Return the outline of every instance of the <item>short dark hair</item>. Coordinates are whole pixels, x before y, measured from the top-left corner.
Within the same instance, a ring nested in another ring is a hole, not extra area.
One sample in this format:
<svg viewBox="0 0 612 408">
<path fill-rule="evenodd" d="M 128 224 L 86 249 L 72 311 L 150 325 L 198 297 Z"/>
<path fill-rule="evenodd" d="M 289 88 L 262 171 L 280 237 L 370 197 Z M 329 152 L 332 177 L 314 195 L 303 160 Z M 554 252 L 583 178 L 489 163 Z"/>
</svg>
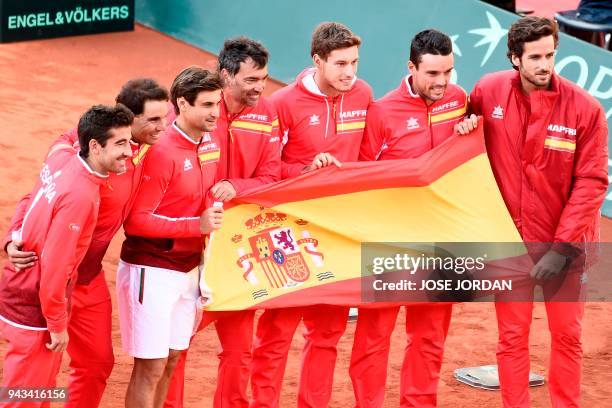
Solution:
<svg viewBox="0 0 612 408">
<path fill-rule="evenodd" d="M 106 146 L 107 140 L 111 137 L 110 129 L 131 126 L 134 116 L 128 108 L 121 104 L 114 105 L 116 106 L 97 105 L 93 106 L 80 117 L 77 130 L 79 140 L 81 157 L 87 158 L 89 154 L 89 141 L 96 140 L 102 147 Z"/>
<path fill-rule="evenodd" d="M 197 66 L 190 66 L 179 73 L 174 80 L 170 90 L 172 101 L 176 114 L 180 114 L 177 102 L 177 98 L 184 97 L 190 105 L 193 105 L 199 93 L 203 91 L 210 92 L 222 89 L 222 82 L 217 72 L 212 72 Z"/>
<path fill-rule="evenodd" d="M 168 91 L 154 80 L 150 78 L 137 78 L 131 80 L 124 84 L 116 98 L 116 102 L 122 104 L 132 111 L 133 115 L 139 115 L 143 113 L 145 103 L 150 100 L 157 101 L 167 101 L 169 98 Z"/>
<path fill-rule="evenodd" d="M 446 56 L 452 54 L 452 42 L 449 36 L 435 29 L 426 29 L 416 34 L 411 42 L 410 53 L 410 60 L 415 66 L 417 69 L 421 59 L 422 55 L 427 54 Z"/>
<path fill-rule="evenodd" d="M 240 68 L 240 63 L 244 62 L 250 57 L 258 69 L 264 68 L 268 62 L 269 54 L 267 50 L 261 43 L 243 36 L 226 40 L 219 55 L 218 62 L 219 73 L 222 69 L 226 69 L 229 74 L 233 76 L 237 74 Z"/>
<path fill-rule="evenodd" d="M 555 50 L 559 40 L 557 23 L 553 20 L 547 18 L 531 16 L 519 19 L 512 24 L 508 33 L 508 38 L 507 42 L 508 48 L 507 55 L 514 69 L 519 69 L 512 62 L 512 56 L 522 57 L 524 50 L 524 43 L 536 41 L 544 37 L 553 35 Z"/>
<path fill-rule="evenodd" d="M 361 45 L 361 41 L 360 37 L 356 35 L 346 26 L 337 22 L 323 22 L 318 25 L 313 32 L 311 42 L 311 57 L 318 55 L 321 59 L 326 60 L 329 55 L 332 51 Z"/>
</svg>

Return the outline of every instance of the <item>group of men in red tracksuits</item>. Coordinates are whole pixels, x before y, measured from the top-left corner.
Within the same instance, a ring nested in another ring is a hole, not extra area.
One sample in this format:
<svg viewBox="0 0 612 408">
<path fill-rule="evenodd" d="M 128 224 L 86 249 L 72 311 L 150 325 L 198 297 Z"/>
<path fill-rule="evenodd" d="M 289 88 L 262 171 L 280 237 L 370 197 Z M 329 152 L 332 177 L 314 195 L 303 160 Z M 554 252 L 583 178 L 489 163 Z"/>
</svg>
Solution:
<svg viewBox="0 0 612 408">
<path fill-rule="evenodd" d="M 529 17 L 515 21 L 508 33 L 508 56 L 514 69 L 485 75 L 469 94 L 449 81 L 454 64 L 451 38 L 435 29 L 423 30 L 412 39 L 407 74 L 397 88 L 374 102 L 370 86 L 356 76 L 361 39 L 341 23 L 321 23 L 313 33 L 311 47 L 312 66 L 267 100 L 262 96 L 268 76 L 268 53 L 261 43 L 241 36 L 226 41 L 220 53 L 217 73 L 189 66 L 173 82 L 170 94 L 151 79 L 130 80 L 116 99 L 132 111 L 131 140 L 119 158 L 126 166 L 113 165 L 104 150 L 121 146 L 91 141 L 81 129 L 64 134 L 50 149 L 39 185 L 21 202 L 3 246 L 9 255 L 0 286 L 0 327 L 9 344 L 4 370 L 3 386 L 53 386 L 65 345 L 71 360 L 68 406 L 98 407 L 113 364 L 110 298 L 100 262 L 112 237 L 123 223 L 126 235 L 116 277 L 123 350 L 135 359 L 126 397 L 126 407 L 181 407 L 187 350 L 195 332 L 213 322 L 220 341 L 219 368 L 213 407 L 278 407 L 288 353 L 297 326 L 303 322 L 305 339 L 297 401 L 299 407 L 327 407 L 331 398 L 338 342 L 346 329 L 349 306 L 320 305 L 264 310 L 254 329 L 255 311 L 206 312 L 196 327 L 199 267 L 206 236 L 223 225 L 223 204 L 246 190 L 343 162 L 416 158 L 453 137 L 469 137 L 476 126 L 484 126 L 486 148 L 499 189 L 523 241 L 548 244 L 534 255 L 533 282 L 519 302 L 496 302 L 499 332 L 498 361 L 504 407 L 528 407 L 529 350 L 528 341 L 534 285 L 557 286 L 562 279 L 580 279 L 585 258 L 585 244 L 598 240 L 598 216 L 607 186 L 607 123 L 602 107 L 584 91 L 554 73 L 554 57 L 558 42 L 557 24 L 545 18 Z M 439 375 L 453 304 L 440 302 L 405 306 L 407 342 L 401 371 L 400 402 L 401 407 L 436 407 Z M 390 342 L 400 307 L 360 306 L 349 370 L 357 407 L 383 407 Z M 554 406 L 580 406 L 581 328 L 584 302 L 555 302 L 554 296 L 546 302 L 551 336 L 550 396 Z M 56 173 L 75 174 L 89 178 L 88 192 L 79 194 L 85 218 L 76 221 L 60 218 L 64 196 L 72 196 Z M 44 262 L 58 236 L 54 230 L 68 223 L 73 239 L 61 241 L 66 253 L 51 264 Z M 49 268 L 67 271 L 53 278 L 54 295 L 41 283 L 52 275 Z M 84 172 L 82 167 L 112 173 L 106 179 Z M 82 163 L 88 146 L 98 162 Z M 50 346 L 44 346 L 46 332 L 52 333 Z M 63 287 L 63 298 L 73 302 L 56 302 Z M 31 289 L 16 295 L 21 284 Z M 52 184 L 58 195 L 49 198 Z M 45 202 L 56 210 L 40 209 Z M 563 274 L 570 267 L 579 273 Z M 246 392 L 250 380 L 252 399 Z"/>
</svg>

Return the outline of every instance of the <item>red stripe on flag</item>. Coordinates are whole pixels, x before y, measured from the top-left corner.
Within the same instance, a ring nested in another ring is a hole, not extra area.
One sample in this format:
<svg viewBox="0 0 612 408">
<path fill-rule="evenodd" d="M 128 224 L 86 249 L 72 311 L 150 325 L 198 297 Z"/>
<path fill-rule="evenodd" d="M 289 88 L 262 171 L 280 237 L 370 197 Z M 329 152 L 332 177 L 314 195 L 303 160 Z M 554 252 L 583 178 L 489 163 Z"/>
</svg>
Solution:
<svg viewBox="0 0 612 408">
<path fill-rule="evenodd" d="M 226 209 L 236 205 L 254 203 L 269 208 L 285 203 L 379 189 L 427 186 L 464 163 L 486 152 L 481 125 L 469 136 L 454 136 L 436 148 L 415 159 L 395 160 L 372 162 L 344 163 L 342 167 L 331 166 L 258 189 L 247 192 L 227 205 Z"/>
</svg>

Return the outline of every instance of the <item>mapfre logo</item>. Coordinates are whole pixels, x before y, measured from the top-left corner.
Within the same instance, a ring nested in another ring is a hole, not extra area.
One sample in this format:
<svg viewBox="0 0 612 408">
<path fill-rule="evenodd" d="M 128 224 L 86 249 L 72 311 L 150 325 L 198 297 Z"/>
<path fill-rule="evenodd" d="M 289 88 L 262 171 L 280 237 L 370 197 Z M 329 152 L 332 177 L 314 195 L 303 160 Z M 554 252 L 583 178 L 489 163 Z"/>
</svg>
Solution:
<svg viewBox="0 0 612 408">
<path fill-rule="evenodd" d="M 264 122 L 268 121 L 268 116 L 266 115 L 257 114 L 253 113 L 247 113 L 249 114 L 244 114 L 239 117 L 239 119 L 243 119 L 260 121 Z"/>
<path fill-rule="evenodd" d="M 563 133 L 571 136 L 575 136 L 577 133 L 576 129 L 572 128 L 569 128 L 563 125 L 549 124 L 548 128 L 548 131 L 552 132 Z"/>
<path fill-rule="evenodd" d="M 367 114 L 367 110 L 355 110 L 353 111 L 349 111 L 341 112 L 340 114 L 340 118 L 343 119 L 349 119 L 363 117 L 365 118 Z"/>
<path fill-rule="evenodd" d="M 434 113 L 435 113 L 448 109 L 455 108 L 459 106 L 459 101 L 455 100 L 454 101 L 448 102 L 439 106 L 433 108 L 431 112 Z"/>
</svg>

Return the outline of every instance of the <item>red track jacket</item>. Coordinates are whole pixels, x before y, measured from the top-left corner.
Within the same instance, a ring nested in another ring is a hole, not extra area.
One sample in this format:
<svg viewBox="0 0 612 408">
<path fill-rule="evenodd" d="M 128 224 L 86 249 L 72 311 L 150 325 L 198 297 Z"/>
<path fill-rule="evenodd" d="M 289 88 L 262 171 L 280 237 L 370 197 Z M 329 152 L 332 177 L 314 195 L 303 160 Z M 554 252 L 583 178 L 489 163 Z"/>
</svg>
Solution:
<svg viewBox="0 0 612 408">
<path fill-rule="evenodd" d="M 78 273 L 77 284 L 88 285 L 102 270 L 102 261 L 110 242 L 121 226 L 130 208 L 141 180 L 143 164 L 146 154 L 150 146 L 146 144 L 140 145 L 132 142 L 132 158 L 126 162 L 126 172 L 120 174 L 110 173 L 107 179 L 100 187 L 100 207 L 97 221 L 91 243 L 82 261 L 78 267 Z M 76 128 L 63 134 L 52 144 L 47 157 L 54 156 L 54 163 L 61 167 L 75 155 L 80 149 Z M 11 241 L 11 232 L 21 228 L 21 224 L 29 203 L 30 195 L 26 195 L 18 205 L 12 221 L 12 225 L 6 238 L 3 247 Z"/>
<path fill-rule="evenodd" d="M 551 90 L 532 91 L 528 97 L 522 91 L 518 72 L 511 70 L 488 74 L 478 82 L 470 96 L 470 107 L 473 112 L 483 116 L 487 150 L 497 182 L 510 213 L 524 240 L 530 242 L 550 242 L 557 243 L 553 248 L 566 255 L 577 255 L 576 246 L 568 246 L 560 243 L 574 243 L 595 242 L 599 240 L 599 212 L 607 187 L 607 122 L 601 105 L 585 91 L 569 81 L 553 73 Z"/>
<path fill-rule="evenodd" d="M 61 332 L 67 328 L 69 301 L 77 276 L 77 267 L 83 258 L 91 240 L 98 213 L 100 184 L 107 178 L 92 171 L 78 155 L 72 155 L 71 159 L 62 166 L 54 160 L 62 158 L 52 156 L 42 168 L 40 178 L 35 187 L 20 230 L 15 235 L 24 242 L 24 251 L 35 251 L 40 257 L 33 267 L 17 272 L 10 263 L 6 262 L 0 284 L 0 317 L 10 323 L 34 330 L 47 328 L 50 332 Z"/>
<path fill-rule="evenodd" d="M 199 226 L 199 217 L 211 203 L 207 196 L 209 189 L 214 184 L 220 155 L 219 142 L 213 135 L 205 134 L 200 143 L 194 142 L 174 124 L 166 130 L 161 140 L 149 149 L 143 171 L 143 179 L 130 213 L 124 225 L 126 237 L 122 247 L 121 258 L 125 262 L 174 270 L 188 272 L 198 265 L 203 247 L 203 240 Z"/>
<path fill-rule="evenodd" d="M 258 103 L 255 107 L 247 107 L 237 114 L 232 114 L 228 112 L 222 95 L 220 114 L 216 129 L 212 132 L 213 136 L 220 144 L 221 152 L 217 176 L 217 180 L 227 179 L 233 186 L 238 194 L 250 189 L 280 180 L 280 138 L 278 134 L 278 122 L 275 110 L 271 104 L 261 96 Z"/>
<path fill-rule="evenodd" d="M 364 161 L 415 158 L 437 146 L 454 134 L 454 125 L 465 117 L 467 105 L 467 96 L 464 90 L 457 85 L 449 84 L 442 99 L 428 106 L 422 98 L 413 92 L 409 84 L 410 76 L 406 76 L 402 81 L 399 87 L 393 90 L 372 104 L 369 113 L 363 141 L 360 152 L 359 159 Z"/>
<path fill-rule="evenodd" d="M 370 86 L 364 81 L 357 79 L 350 91 L 334 97 L 327 97 L 319 92 L 313 79 L 315 68 L 307 68 L 297 77 L 295 82 L 275 92 L 271 97 L 279 116 L 279 128 L 285 143 L 282 152 L 282 179 L 299 176 L 305 167 L 309 165 L 318 153 L 328 152 L 342 162 L 357 161 L 369 105 L 372 100 L 372 92 Z"/>
</svg>

